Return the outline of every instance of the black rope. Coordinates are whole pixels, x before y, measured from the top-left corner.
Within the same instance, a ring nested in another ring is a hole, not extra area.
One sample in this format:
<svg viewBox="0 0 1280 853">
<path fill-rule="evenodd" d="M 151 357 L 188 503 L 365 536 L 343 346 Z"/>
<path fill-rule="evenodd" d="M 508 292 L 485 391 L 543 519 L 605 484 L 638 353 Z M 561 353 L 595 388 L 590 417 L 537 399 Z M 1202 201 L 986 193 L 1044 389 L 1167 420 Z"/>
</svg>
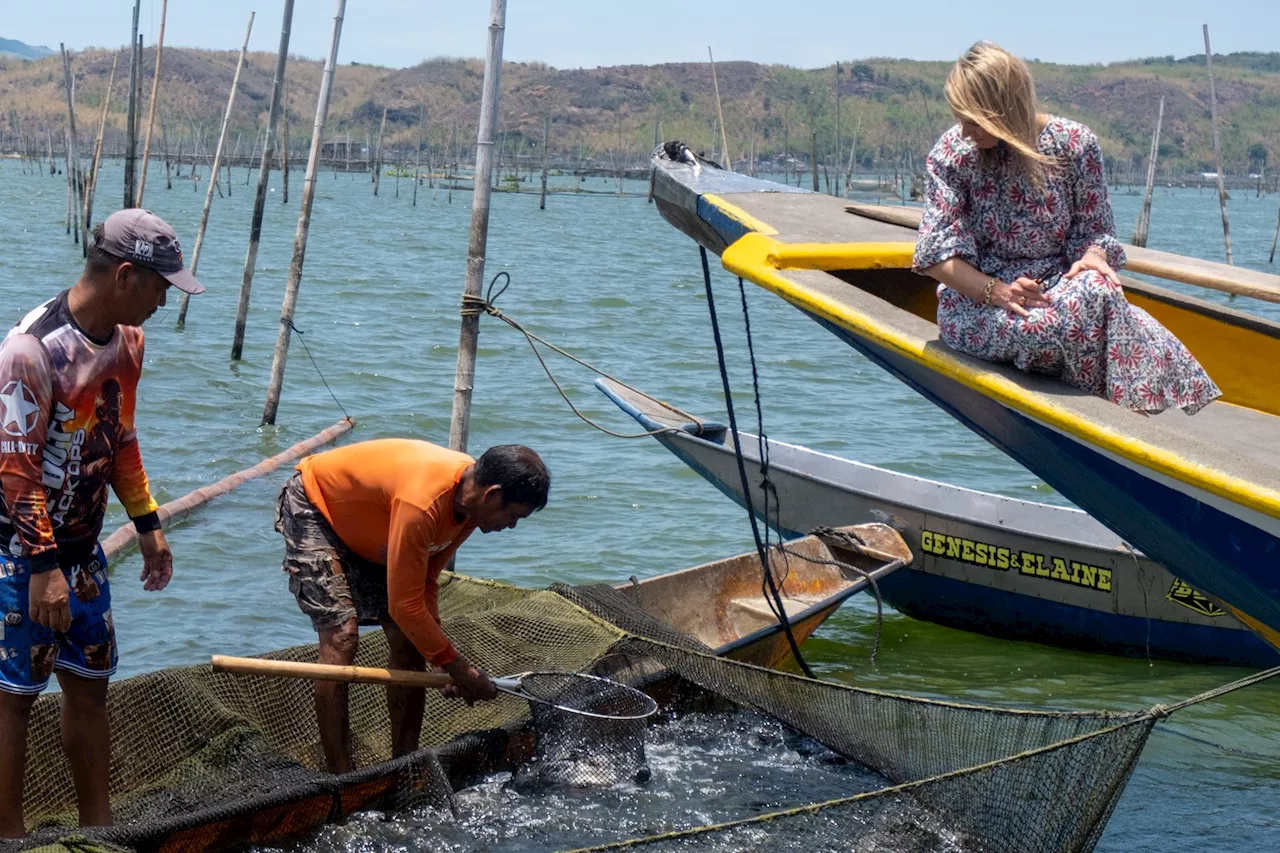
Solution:
<svg viewBox="0 0 1280 853">
<path fill-rule="evenodd" d="M 780 592 L 769 566 L 768 552 L 760 532 L 742 451 L 723 345 L 716 312 L 709 264 L 705 247 L 699 246 L 705 287 L 730 429 L 734 442 L 734 451 L 754 541 L 761 564 L 768 595 L 765 600 L 771 600 L 771 606 L 783 629 L 794 657 L 805 676 L 812 678 L 816 677 L 803 658 L 785 611 Z"/>
<path fill-rule="evenodd" d="M 298 329 L 291 319 L 282 318 L 282 322 L 287 323 L 290 329 L 298 335 L 299 340 L 326 389 L 346 418 L 350 420 L 350 416 L 331 388 L 306 344 L 302 330 Z"/>
</svg>

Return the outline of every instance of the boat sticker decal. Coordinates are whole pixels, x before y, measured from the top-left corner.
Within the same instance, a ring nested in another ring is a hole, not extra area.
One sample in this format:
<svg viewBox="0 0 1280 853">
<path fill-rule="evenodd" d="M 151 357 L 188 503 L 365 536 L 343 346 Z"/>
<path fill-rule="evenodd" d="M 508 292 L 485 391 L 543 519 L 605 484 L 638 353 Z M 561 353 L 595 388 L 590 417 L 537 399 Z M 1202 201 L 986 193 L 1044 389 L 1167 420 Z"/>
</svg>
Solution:
<svg viewBox="0 0 1280 853">
<path fill-rule="evenodd" d="M 1206 616 L 1215 617 L 1226 615 L 1226 611 L 1210 599 L 1183 581 L 1175 578 L 1167 596 L 1169 600 L 1184 606 Z"/>
<path fill-rule="evenodd" d="M 1112 591 L 1112 570 L 1101 567 L 1049 555 L 1017 550 L 993 544 L 928 530 L 921 530 L 920 549 L 928 554 L 957 562 L 1002 571 L 1013 570 L 1023 575 L 1047 579 L 1104 592 Z"/>
</svg>

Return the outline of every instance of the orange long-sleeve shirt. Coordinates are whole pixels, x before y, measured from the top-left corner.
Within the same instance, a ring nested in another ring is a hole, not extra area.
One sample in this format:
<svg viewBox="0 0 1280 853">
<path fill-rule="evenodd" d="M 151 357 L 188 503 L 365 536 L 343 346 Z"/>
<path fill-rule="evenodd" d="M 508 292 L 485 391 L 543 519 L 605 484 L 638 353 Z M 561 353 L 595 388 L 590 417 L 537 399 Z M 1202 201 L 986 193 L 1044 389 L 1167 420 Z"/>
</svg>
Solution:
<svg viewBox="0 0 1280 853">
<path fill-rule="evenodd" d="M 387 568 L 388 607 L 391 617 L 424 657 L 439 667 L 451 663 L 459 655 L 439 624 L 437 579 L 457 548 L 476 527 L 466 519 L 457 519 L 453 507 L 455 492 L 466 469 L 474 463 L 471 457 L 420 440 L 384 439 L 353 444 L 308 457 L 298 464 L 307 498 L 322 513 L 340 539 L 357 555 Z"/>
</svg>

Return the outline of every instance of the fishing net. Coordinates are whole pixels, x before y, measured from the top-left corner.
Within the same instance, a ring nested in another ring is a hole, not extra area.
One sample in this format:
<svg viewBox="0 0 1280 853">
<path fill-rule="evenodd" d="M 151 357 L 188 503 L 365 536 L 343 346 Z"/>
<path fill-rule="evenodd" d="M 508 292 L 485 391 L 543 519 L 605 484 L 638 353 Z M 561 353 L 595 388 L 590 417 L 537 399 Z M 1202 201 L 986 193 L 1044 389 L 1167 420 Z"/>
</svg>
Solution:
<svg viewBox="0 0 1280 853">
<path fill-rule="evenodd" d="M 640 609 L 628 593 L 603 586 L 534 591 L 457 576 L 442 587 L 440 605 L 443 626 L 465 655 L 497 674 L 542 671 L 593 672 L 644 688 L 668 711 L 746 709 L 771 717 L 881 778 L 876 790 L 850 789 L 848 796 L 752 814 L 723 814 L 651 839 L 583 838 L 582 844 L 644 846 L 656 849 L 1075 851 L 1094 847 L 1157 717 L 1149 712 L 1127 714 L 1009 710 L 928 700 L 812 680 L 728 660 Z M 646 723 L 586 719 L 506 696 L 471 707 L 428 690 L 420 750 L 392 761 L 384 690 L 371 684 L 350 686 L 353 753 L 359 770 L 338 778 L 324 772 L 309 681 L 239 677 L 196 666 L 159 671 L 112 684 L 109 703 L 114 736 L 111 781 L 116 828 L 75 831 L 75 801 L 68 767 L 59 744 L 57 696 L 44 696 L 33 709 L 26 797 L 29 838 L 0 848 L 51 846 L 49 853 L 100 853 L 112 847 L 196 853 L 275 843 L 360 811 L 428 804 L 448 808 L 452 792 L 499 771 L 514 771 L 513 786 L 643 784 L 650 772 L 644 751 Z M 385 665 L 387 649 L 380 631 L 361 636 L 359 665 Z M 273 658 L 314 662 L 314 645 L 275 652 Z"/>
</svg>

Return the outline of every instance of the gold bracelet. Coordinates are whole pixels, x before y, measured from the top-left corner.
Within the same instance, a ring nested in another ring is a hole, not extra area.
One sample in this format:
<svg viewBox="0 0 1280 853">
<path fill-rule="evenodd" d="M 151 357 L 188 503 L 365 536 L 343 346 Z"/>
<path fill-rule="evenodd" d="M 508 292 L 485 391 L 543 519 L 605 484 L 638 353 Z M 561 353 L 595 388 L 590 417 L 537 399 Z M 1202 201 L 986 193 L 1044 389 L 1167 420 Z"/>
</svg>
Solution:
<svg viewBox="0 0 1280 853">
<path fill-rule="evenodd" d="M 990 278 L 986 283 L 984 287 L 984 305 L 989 308 L 992 304 L 992 296 L 996 280 L 995 278 Z"/>
</svg>

